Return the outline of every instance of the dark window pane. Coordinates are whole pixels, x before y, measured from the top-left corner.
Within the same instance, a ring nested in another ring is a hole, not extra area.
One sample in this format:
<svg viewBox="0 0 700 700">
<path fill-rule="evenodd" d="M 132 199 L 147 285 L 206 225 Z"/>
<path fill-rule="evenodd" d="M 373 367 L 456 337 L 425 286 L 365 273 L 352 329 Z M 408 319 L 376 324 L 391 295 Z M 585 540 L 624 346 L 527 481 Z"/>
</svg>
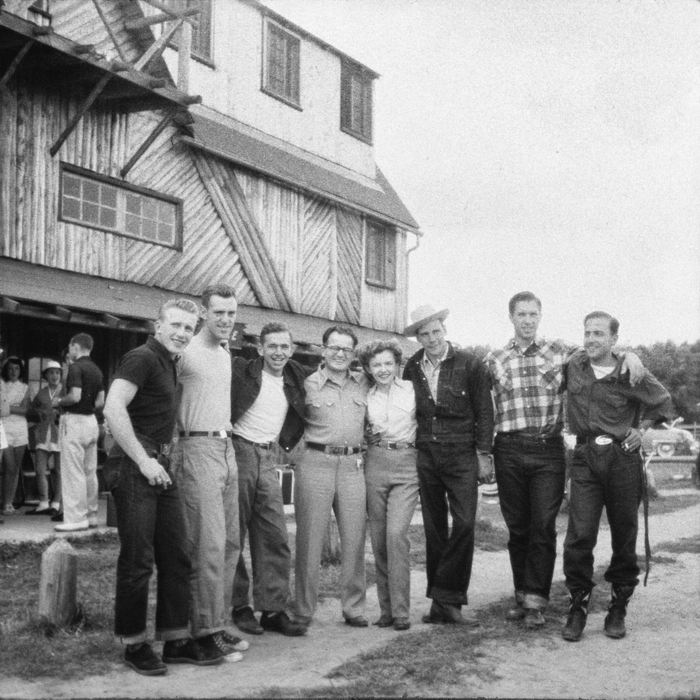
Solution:
<svg viewBox="0 0 700 700">
<path fill-rule="evenodd" d="M 130 234 L 140 236 L 140 226 L 141 220 L 138 216 L 131 214 L 126 214 L 125 223 L 125 231 Z"/>
<path fill-rule="evenodd" d="M 112 208 L 116 208 L 117 192 L 116 188 L 108 185 L 101 185 L 101 203 Z"/>
<path fill-rule="evenodd" d="M 64 174 L 63 179 L 63 194 L 77 198 L 80 197 L 80 179 L 72 175 L 68 174 Z"/>
<path fill-rule="evenodd" d="M 137 214 L 141 213 L 141 196 L 137 194 L 131 193 L 126 193 L 126 211 Z"/>
<path fill-rule="evenodd" d="M 62 215 L 67 218 L 78 219 L 80 218 L 80 204 L 79 200 L 70 198 L 64 197 L 62 201 Z"/>
<path fill-rule="evenodd" d="M 83 202 L 83 209 L 82 220 L 88 223 L 92 223 L 99 224 L 99 207 L 95 204 L 88 202 Z"/>
<path fill-rule="evenodd" d="M 100 211 L 100 225 L 112 229 L 116 228 L 116 210 L 107 208 L 102 208 Z"/>
<path fill-rule="evenodd" d="M 95 203 L 99 202 L 99 185 L 95 182 L 91 182 L 87 180 L 83 180 L 83 199 L 89 202 L 93 202 Z"/>
</svg>

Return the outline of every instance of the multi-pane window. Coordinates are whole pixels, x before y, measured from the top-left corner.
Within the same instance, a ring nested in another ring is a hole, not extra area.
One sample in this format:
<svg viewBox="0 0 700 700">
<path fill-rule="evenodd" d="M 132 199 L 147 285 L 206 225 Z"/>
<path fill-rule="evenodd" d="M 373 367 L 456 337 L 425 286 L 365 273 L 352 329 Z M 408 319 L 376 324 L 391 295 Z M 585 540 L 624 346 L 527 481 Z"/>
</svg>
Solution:
<svg viewBox="0 0 700 700">
<path fill-rule="evenodd" d="M 300 105 L 299 86 L 300 58 L 300 39 L 272 21 L 267 20 L 265 24 L 266 32 L 265 67 L 263 79 L 263 89 L 274 96 L 292 104 L 297 107 Z"/>
<path fill-rule="evenodd" d="M 190 17 L 192 26 L 191 53 L 194 56 L 210 60 L 212 57 L 212 0 L 168 0 L 168 5 L 174 9 L 179 11 L 194 7 L 200 9 L 199 14 Z M 172 43 L 177 47 L 177 32 Z"/>
<path fill-rule="evenodd" d="M 372 77 L 360 68 L 344 61 L 341 65 L 341 129 L 360 139 L 371 143 L 372 137 Z"/>
<path fill-rule="evenodd" d="M 366 281 L 370 284 L 393 289 L 396 285 L 396 235 L 394 229 L 374 222 L 367 222 L 366 249 Z"/>
<path fill-rule="evenodd" d="M 60 219 L 129 236 L 153 243 L 179 248 L 181 239 L 181 204 L 176 200 L 151 192 L 129 187 L 107 178 L 95 178 L 64 167 L 61 174 Z"/>
</svg>

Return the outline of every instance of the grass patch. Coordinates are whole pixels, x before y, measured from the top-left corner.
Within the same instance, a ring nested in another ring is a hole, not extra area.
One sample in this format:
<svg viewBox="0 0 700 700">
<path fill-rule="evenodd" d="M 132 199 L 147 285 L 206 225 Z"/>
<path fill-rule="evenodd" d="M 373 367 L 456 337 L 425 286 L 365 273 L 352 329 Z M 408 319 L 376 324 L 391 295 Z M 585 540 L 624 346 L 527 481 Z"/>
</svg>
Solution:
<svg viewBox="0 0 700 700">
<path fill-rule="evenodd" d="M 685 537 L 677 541 L 661 543 L 655 548 L 664 552 L 681 554 L 685 553 L 692 554 L 700 554 L 700 538 L 696 537 Z M 651 561 L 657 561 L 657 557 L 653 556 Z"/>
</svg>

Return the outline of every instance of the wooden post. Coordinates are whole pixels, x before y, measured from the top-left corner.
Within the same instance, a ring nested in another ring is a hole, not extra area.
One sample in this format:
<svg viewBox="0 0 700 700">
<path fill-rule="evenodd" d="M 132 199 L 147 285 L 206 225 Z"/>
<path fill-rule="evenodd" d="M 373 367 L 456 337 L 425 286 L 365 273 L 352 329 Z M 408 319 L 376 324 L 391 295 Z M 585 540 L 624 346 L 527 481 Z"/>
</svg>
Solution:
<svg viewBox="0 0 700 700">
<path fill-rule="evenodd" d="M 66 540 L 58 539 L 51 544 L 42 555 L 39 600 L 39 616 L 42 622 L 61 627 L 66 625 L 74 619 L 77 609 L 76 599 L 77 589 L 77 554 L 73 547 Z"/>
<path fill-rule="evenodd" d="M 341 556 L 341 551 L 339 534 L 337 524 L 333 513 L 331 513 L 327 524 L 322 551 L 321 564 L 335 564 L 340 562 Z"/>
</svg>

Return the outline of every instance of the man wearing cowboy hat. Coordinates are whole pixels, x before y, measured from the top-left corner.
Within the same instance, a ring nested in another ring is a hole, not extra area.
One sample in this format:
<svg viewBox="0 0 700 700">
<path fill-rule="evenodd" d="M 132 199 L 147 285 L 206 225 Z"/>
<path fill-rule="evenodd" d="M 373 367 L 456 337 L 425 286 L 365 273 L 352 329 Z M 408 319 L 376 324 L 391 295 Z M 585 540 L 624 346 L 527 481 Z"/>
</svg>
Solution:
<svg viewBox="0 0 700 700">
<path fill-rule="evenodd" d="M 462 605 L 466 605 L 474 548 L 474 526 L 478 499 L 477 480 L 490 477 L 492 471 L 490 454 L 493 437 L 493 412 L 488 375 L 482 362 L 475 355 L 456 348 L 445 339 L 446 330 L 444 322 L 449 312 L 446 308 L 437 312 L 432 306 L 420 306 L 411 313 L 412 322 L 404 331 L 405 336 L 415 336 L 423 348 L 408 360 L 403 377 L 413 382 L 416 395 L 418 429 L 416 443 L 418 454 L 417 465 L 427 552 L 427 596 L 433 600 L 430 611 L 422 620 L 428 623 L 478 624 L 474 618 L 466 618 L 461 611 Z M 452 520 L 452 529 L 448 533 L 448 507 Z"/>
</svg>

